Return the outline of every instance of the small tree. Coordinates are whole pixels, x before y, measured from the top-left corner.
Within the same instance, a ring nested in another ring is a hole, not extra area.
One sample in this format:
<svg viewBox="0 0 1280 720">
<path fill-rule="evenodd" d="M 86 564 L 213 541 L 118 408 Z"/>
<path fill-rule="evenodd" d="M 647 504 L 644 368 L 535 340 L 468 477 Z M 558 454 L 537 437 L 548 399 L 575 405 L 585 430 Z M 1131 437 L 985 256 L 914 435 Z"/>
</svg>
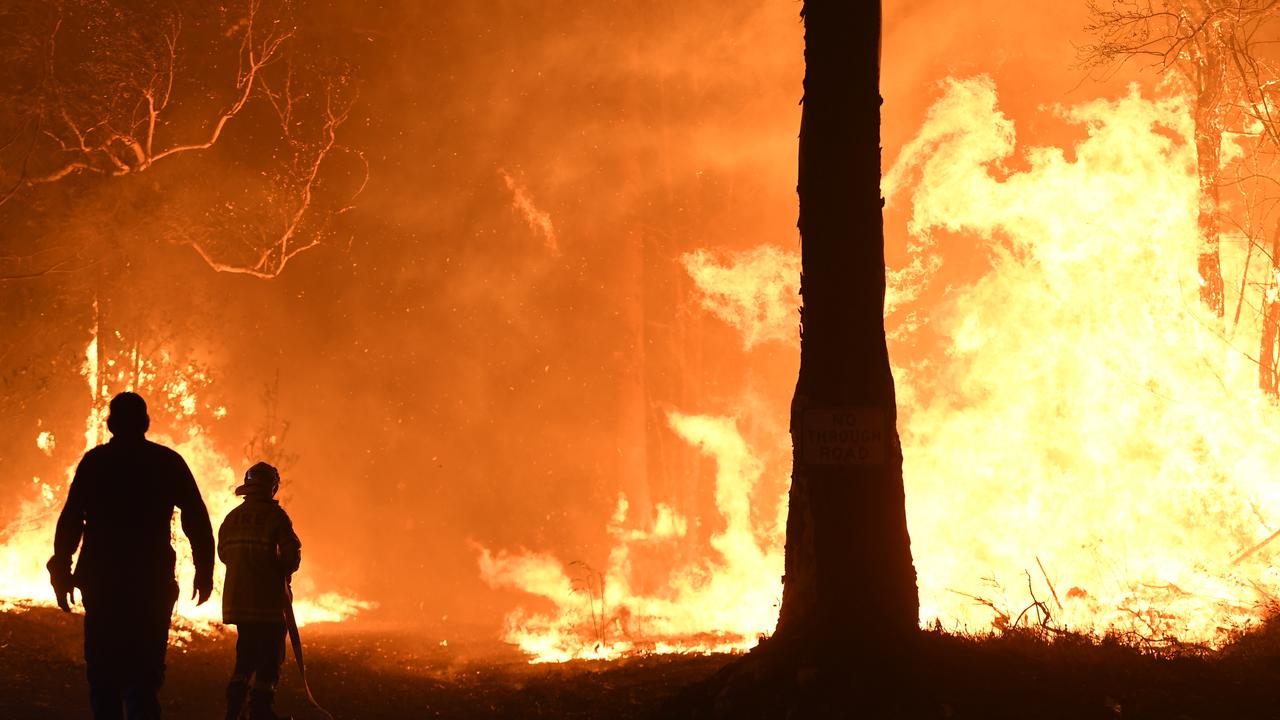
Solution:
<svg viewBox="0 0 1280 720">
<path fill-rule="evenodd" d="M 1089 30 L 1098 41 L 1081 49 L 1084 65 L 1095 68 L 1112 67 L 1130 60 L 1146 60 L 1162 71 L 1177 72 L 1194 92 L 1194 128 L 1200 189 L 1199 226 L 1204 244 L 1200 256 L 1201 298 L 1217 314 L 1223 317 L 1223 285 L 1219 256 L 1221 230 L 1225 224 L 1249 239 L 1245 267 L 1231 329 L 1237 324 L 1249 282 L 1249 267 L 1256 254 L 1269 259 L 1269 271 L 1261 289 L 1261 333 L 1258 363 L 1260 388 L 1272 395 L 1277 395 L 1277 360 L 1280 353 L 1280 293 L 1280 225 L 1273 212 L 1280 197 L 1273 177 L 1280 148 L 1280 71 L 1273 60 L 1276 55 L 1269 47 L 1280 28 L 1280 4 L 1272 0 L 1166 0 L 1162 2 L 1116 0 L 1106 5 L 1091 1 Z M 1247 148 L 1246 156 L 1233 163 L 1224 162 L 1221 151 L 1224 134 L 1233 136 Z M 1223 187 L 1235 189 L 1241 201 L 1233 210 L 1222 198 Z"/>
</svg>

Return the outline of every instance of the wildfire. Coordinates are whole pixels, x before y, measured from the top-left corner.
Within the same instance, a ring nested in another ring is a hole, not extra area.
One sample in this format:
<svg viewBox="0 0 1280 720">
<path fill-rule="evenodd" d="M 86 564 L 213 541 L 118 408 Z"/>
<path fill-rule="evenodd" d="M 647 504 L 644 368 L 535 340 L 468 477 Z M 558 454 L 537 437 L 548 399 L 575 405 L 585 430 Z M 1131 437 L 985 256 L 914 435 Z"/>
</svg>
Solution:
<svg viewBox="0 0 1280 720">
<path fill-rule="evenodd" d="M 608 530 L 614 544 L 605 570 L 598 572 L 584 566 L 573 572 L 552 556 L 540 554 L 495 555 L 481 548 L 480 563 L 482 577 L 492 585 L 515 587 L 549 600 L 556 609 L 554 614 L 529 614 L 518 610 L 508 617 L 507 639 L 517 644 L 537 662 L 612 658 L 635 652 L 727 652 L 747 649 L 774 629 L 781 592 L 783 520 L 764 528 L 752 527 L 751 504 L 764 468 L 742 438 L 732 418 L 671 414 L 667 419 L 673 432 L 717 460 L 715 501 L 726 526 L 709 540 L 714 553 L 671 569 L 661 593 L 642 593 L 631 588 L 634 556 L 655 551 L 674 556 L 676 544 L 687 532 L 688 521 L 665 505 L 657 505 L 651 530 L 627 528 L 629 501 L 620 496 Z"/>
<path fill-rule="evenodd" d="M 686 254 L 682 259 L 683 265 L 701 294 L 703 306 L 715 316 L 739 329 L 745 349 L 749 350 L 766 341 L 793 341 L 796 333 L 796 296 L 800 265 L 799 255 L 770 246 L 762 246 L 753 250 L 722 257 L 705 249 Z"/>
<path fill-rule="evenodd" d="M 1190 109 L 1183 95 L 1148 100 L 1135 87 L 1124 98 L 1053 110 L 1088 132 L 1070 160 L 1060 148 L 1034 147 L 1023 152 L 1028 170 L 1010 173 L 1002 168 L 1015 158 L 1015 126 L 1000 112 L 991 79 L 949 80 L 923 127 L 885 178 L 887 195 L 914 173 L 910 233 L 949 250 L 938 229 L 982 239 L 992 266 L 982 279 L 955 290 L 929 320 L 947 340 L 945 361 L 905 363 L 903 436 L 909 510 L 924 618 L 972 627 L 1008 617 L 1037 596 L 1064 626 L 1213 643 L 1263 615 L 1278 580 L 1267 547 L 1245 554 L 1275 530 L 1280 510 L 1280 452 L 1270 435 L 1280 411 L 1256 386 L 1257 328 L 1242 324 L 1232 333 L 1198 301 L 1198 185 Z M 1242 237 L 1223 243 L 1223 276 L 1236 279 L 1228 303 L 1260 304 L 1245 276 Z"/>
<path fill-rule="evenodd" d="M 96 333 L 86 349 L 83 371 L 91 392 L 92 403 L 84 435 L 86 451 L 108 439 L 105 424 L 107 403 L 115 392 L 136 387 L 149 387 L 148 402 L 168 408 L 186 434 L 172 436 L 152 431 L 148 437 L 181 453 L 199 484 L 215 529 L 238 501 L 233 492 L 239 476 L 227 458 L 213 445 L 198 418 L 198 389 L 209 385 L 209 378 L 195 365 L 181 366 L 166 355 L 154 361 L 134 356 L 127 362 L 101 358 Z M 0 610 L 34 606 L 56 606 L 44 564 L 51 551 L 57 517 L 75 469 L 69 466 L 63 482 L 48 482 L 33 477 L 37 497 L 23 504 L 16 519 L 5 528 L 0 549 Z M 207 603 L 198 607 L 190 596 L 194 575 L 191 550 L 175 519 L 171 531 L 177 553 L 180 594 L 175 611 L 183 631 L 210 632 L 221 619 L 221 573 L 215 572 L 215 591 Z M 295 612 L 299 624 L 342 621 L 374 605 L 333 592 L 319 593 L 304 573 L 294 580 Z M 36 436 L 37 447 L 49 453 L 56 440 L 48 430 Z M 224 408 L 209 408 L 214 418 L 226 414 Z"/>
<path fill-rule="evenodd" d="M 1117 632 L 1148 641 L 1220 642 L 1266 615 L 1280 585 L 1269 541 L 1280 534 L 1280 446 L 1272 438 L 1280 407 L 1257 389 L 1258 322 L 1223 323 L 1199 301 L 1196 148 L 1188 99 L 1171 87 L 1049 110 L 1088 135 L 1072 147 L 1019 147 L 1014 123 L 1001 112 L 992 79 L 948 79 L 922 126 L 885 175 L 882 189 L 891 202 L 910 202 L 906 262 L 889 270 L 888 325 L 898 385 L 909 517 L 924 623 L 971 631 L 1035 622 L 1096 633 Z M 492 584 L 519 588 L 552 601 L 554 614 L 514 612 L 506 634 L 539 661 L 636 653 L 746 648 L 775 624 L 786 500 L 751 494 L 762 470 L 730 419 L 671 415 L 672 430 L 718 459 L 716 502 L 726 527 L 703 556 L 672 574 L 662 593 L 632 593 L 628 582 L 632 548 L 680 536 L 686 521 L 660 505 L 652 529 L 626 531 L 627 503 L 622 498 L 609 528 L 615 549 L 591 589 L 550 555 L 481 552 L 481 575 Z M 740 255 L 700 251 L 683 259 L 709 312 L 739 329 L 746 351 L 776 338 L 794 343 L 796 254 L 766 247 Z M 1247 238 L 1226 235 L 1221 246 L 1228 307 L 1261 307 L 1269 268 L 1246 265 Z M 778 503 L 782 517 L 753 521 L 748 503 Z M 958 264 L 971 273 L 975 253 L 985 264 L 975 277 L 955 281 L 945 269 Z M 925 335 L 942 340 L 941 351 L 924 344 Z M 779 378 L 779 396 L 790 389 L 792 378 Z M 922 299 L 936 283 L 947 291 Z M 704 632 L 730 641 L 696 640 Z"/>
</svg>

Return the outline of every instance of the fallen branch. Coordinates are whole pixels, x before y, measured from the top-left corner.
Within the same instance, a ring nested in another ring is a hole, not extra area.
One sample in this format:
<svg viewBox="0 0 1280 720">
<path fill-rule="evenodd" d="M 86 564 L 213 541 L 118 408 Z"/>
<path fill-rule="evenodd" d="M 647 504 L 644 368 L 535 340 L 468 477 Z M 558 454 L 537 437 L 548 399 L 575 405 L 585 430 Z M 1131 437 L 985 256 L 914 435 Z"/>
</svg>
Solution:
<svg viewBox="0 0 1280 720">
<path fill-rule="evenodd" d="M 1247 558 L 1258 552 L 1263 548 L 1280 537 L 1280 529 L 1269 536 L 1240 554 L 1231 562 L 1231 566 L 1235 566 Z"/>
</svg>

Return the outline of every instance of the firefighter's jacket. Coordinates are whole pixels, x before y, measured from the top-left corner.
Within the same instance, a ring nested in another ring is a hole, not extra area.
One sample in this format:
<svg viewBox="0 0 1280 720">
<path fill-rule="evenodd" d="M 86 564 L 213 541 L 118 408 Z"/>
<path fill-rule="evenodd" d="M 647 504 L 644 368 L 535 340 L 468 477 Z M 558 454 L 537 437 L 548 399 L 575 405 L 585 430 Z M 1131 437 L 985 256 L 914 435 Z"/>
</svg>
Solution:
<svg viewBox="0 0 1280 720">
<path fill-rule="evenodd" d="M 181 511 L 181 526 L 192 547 L 197 578 L 212 578 L 214 554 L 213 535 L 208 513 L 192 474 L 180 454 L 139 436 L 118 436 L 86 453 L 77 467 L 55 533 L 55 558 L 69 566 L 70 559 L 84 538 L 74 573 L 75 583 L 87 596 L 110 597 L 124 596 L 143 597 L 171 592 L 175 582 L 175 556 L 170 537 L 170 524 L 175 507 Z"/>
<path fill-rule="evenodd" d="M 277 501 L 266 496 L 250 495 L 227 515 L 219 530 L 218 555 L 227 568 L 223 592 L 223 621 L 228 624 L 255 623 L 283 623 L 286 604 L 286 586 L 292 573 L 299 568 L 301 544 L 293 529 L 290 518 Z"/>
</svg>

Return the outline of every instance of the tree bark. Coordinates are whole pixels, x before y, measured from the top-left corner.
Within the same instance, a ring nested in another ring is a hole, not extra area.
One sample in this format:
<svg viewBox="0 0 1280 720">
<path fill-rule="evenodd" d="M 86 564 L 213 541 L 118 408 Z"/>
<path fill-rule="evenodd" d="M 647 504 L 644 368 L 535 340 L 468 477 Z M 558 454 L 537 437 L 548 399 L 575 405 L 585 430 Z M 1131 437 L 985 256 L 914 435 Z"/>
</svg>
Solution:
<svg viewBox="0 0 1280 720">
<path fill-rule="evenodd" d="M 869 658 L 904 647 L 917 632 L 919 603 L 906 519 L 901 447 L 896 430 L 896 398 L 884 331 L 885 276 L 879 141 L 879 67 L 881 3 L 850 3 L 839 0 L 808 0 L 803 7 L 806 70 L 799 144 L 799 223 L 802 251 L 801 364 L 791 411 L 793 474 L 789 500 L 783 597 L 775 642 L 817 653 L 814 660 L 851 655 Z"/>
</svg>

